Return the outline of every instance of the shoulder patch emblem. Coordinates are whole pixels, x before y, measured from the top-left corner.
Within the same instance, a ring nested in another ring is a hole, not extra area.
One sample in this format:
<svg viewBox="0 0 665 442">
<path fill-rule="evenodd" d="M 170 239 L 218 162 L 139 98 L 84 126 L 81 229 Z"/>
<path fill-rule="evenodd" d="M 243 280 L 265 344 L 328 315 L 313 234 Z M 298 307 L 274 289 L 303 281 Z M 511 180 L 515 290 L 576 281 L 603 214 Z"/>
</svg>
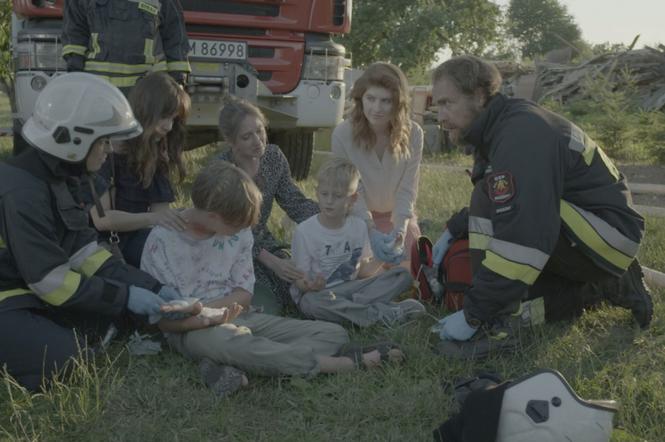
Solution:
<svg viewBox="0 0 665 442">
<path fill-rule="evenodd" d="M 512 175 L 508 172 L 497 172 L 487 177 L 488 195 L 491 201 L 495 203 L 502 204 L 511 200 L 515 193 L 515 187 Z"/>
</svg>

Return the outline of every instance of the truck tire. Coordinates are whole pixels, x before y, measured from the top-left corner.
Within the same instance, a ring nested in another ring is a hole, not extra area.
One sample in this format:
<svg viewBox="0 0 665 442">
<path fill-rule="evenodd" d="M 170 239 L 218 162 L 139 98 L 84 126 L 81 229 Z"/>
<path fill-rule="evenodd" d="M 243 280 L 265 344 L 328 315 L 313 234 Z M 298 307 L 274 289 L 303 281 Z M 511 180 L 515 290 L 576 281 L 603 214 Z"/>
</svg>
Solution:
<svg viewBox="0 0 665 442">
<path fill-rule="evenodd" d="M 290 167 L 292 177 L 296 180 L 302 180 L 308 177 L 312 160 L 314 140 L 314 132 L 302 130 L 274 130 L 269 135 L 269 142 L 276 144 L 280 147 L 287 159 Z"/>
</svg>

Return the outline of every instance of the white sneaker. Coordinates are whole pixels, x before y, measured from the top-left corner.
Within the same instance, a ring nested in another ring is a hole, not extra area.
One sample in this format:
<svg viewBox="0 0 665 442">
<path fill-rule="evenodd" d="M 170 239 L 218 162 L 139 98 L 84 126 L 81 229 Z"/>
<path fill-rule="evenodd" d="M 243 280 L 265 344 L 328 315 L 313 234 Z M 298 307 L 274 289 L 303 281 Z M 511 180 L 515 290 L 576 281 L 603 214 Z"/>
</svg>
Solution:
<svg viewBox="0 0 665 442">
<path fill-rule="evenodd" d="M 398 307 L 397 320 L 401 322 L 407 320 L 414 319 L 423 315 L 426 313 L 426 309 L 424 305 L 416 299 L 409 298 L 399 302 L 395 304 Z"/>
<path fill-rule="evenodd" d="M 521 303 L 519 315 L 521 320 L 520 323 L 521 327 L 527 328 L 545 323 L 545 318 L 544 299 L 540 297 L 531 300 L 525 301 Z"/>
</svg>

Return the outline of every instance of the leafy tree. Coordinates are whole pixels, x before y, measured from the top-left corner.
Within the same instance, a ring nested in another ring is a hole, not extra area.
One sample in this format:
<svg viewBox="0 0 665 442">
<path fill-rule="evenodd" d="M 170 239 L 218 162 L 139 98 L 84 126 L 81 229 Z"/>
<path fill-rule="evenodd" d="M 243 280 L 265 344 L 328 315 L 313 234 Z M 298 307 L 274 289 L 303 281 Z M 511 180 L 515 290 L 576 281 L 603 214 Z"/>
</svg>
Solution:
<svg viewBox="0 0 665 442">
<path fill-rule="evenodd" d="M 497 40 L 501 16 L 499 6 L 488 0 L 360 0 L 353 3 L 353 16 L 352 31 L 340 41 L 352 52 L 354 66 L 365 66 L 376 61 L 389 61 L 399 66 L 406 71 L 414 71 L 428 66 L 439 49 L 448 48 L 455 54 L 464 53 L 480 54 Z"/>
<path fill-rule="evenodd" d="M 511 0 L 508 9 L 507 15 L 509 31 L 520 43 L 523 56 L 532 58 L 537 55 L 541 55 L 553 49 L 561 48 L 567 44 L 574 45 L 581 41 L 581 31 L 574 19 L 568 12 L 567 8 L 556 0 Z"/>
<path fill-rule="evenodd" d="M 13 92 L 14 79 L 13 78 L 12 63 L 10 50 L 11 42 L 11 25 L 12 1 L 0 1 L 0 92 L 3 92 L 11 96 Z"/>
</svg>

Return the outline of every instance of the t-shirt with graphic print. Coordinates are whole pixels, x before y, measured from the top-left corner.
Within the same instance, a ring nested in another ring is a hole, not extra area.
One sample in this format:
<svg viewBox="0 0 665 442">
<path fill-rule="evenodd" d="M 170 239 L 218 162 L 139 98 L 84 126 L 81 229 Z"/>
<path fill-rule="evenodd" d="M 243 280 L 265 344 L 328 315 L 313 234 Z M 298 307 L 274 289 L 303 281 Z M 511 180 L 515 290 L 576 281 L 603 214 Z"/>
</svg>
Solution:
<svg viewBox="0 0 665 442">
<path fill-rule="evenodd" d="M 294 232 L 292 243 L 292 257 L 299 270 L 303 271 L 308 279 L 313 280 L 320 274 L 326 281 L 326 289 L 338 284 L 356 279 L 361 260 L 371 255 L 366 225 L 363 220 L 355 216 L 348 216 L 343 226 L 339 229 L 330 229 L 323 226 L 318 219 L 318 215 L 314 215 L 297 226 Z M 291 294 L 295 302 L 299 301 L 302 293 L 292 284 Z"/>
<path fill-rule="evenodd" d="M 235 288 L 241 288 L 253 294 L 255 279 L 252 258 L 253 237 L 250 229 L 244 229 L 232 236 L 216 235 L 206 239 L 193 239 L 186 233 L 173 231 L 158 226 L 153 228 L 146 241 L 141 260 L 141 268 L 162 283 L 176 288 L 186 298 L 198 298 L 202 300 L 218 299 L 227 295 Z"/>
</svg>

